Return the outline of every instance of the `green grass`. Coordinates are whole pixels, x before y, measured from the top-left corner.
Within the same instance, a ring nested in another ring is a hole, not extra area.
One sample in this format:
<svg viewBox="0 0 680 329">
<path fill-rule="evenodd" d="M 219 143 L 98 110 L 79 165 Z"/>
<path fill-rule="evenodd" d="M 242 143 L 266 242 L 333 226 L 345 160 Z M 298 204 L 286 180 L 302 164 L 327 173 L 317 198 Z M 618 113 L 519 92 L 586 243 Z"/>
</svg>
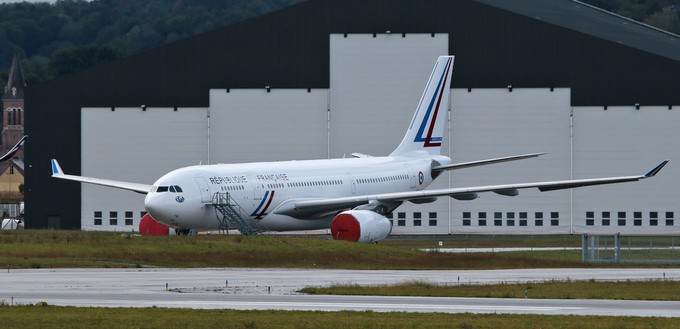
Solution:
<svg viewBox="0 0 680 329">
<path fill-rule="evenodd" d="M 200 329 L 205 328 L 455 328 L 520 328 L 524 329 L 543 328 L 581 328 L 598 329 L 621 328 L 625 329 L 648 328 L 680 328 L 680 321 L 672 318 L 581 316 L 515 315 L 493 314 L 396 313 L 360 312 L 343 311 L 339 312 L 263 311 L 213 310 L 172 309 L 156 308 L 82 308 L 43 305 L 39 306 L 0 306 L 0 323 L 3 329 L 50 328 L 184 328 Z"/>
<path fill-rule="evenodd" d="M 441 238 L 412 240 L 386 240 L 377 245 L 351 243 L 314 237 L 265 236 L 261 237 L 226 236 L 198 236 L 144 237 L 111 232 L 56 231 L 26 230 L 22 231 L 0 231 L 0 269 L 7 264 L 13 268 L 86 267 L 137 267 L 148 266 L 171 267 L 261 267 L 379 269 L 469 269 L 589 267 L 580 262 L 580 251 L 447 254 L 442 252 L 424 253 L 417 249 L 437 247 Z M 0 328 L 216 328 L 502 328 L 667 328 L 680 327 L 678 319 L 627 317 L 470 314 L 346 312 L 241 311 L 146 308 L 82 308 L 47 306 L 9 306 L 0 301 Z M 442 247 L 531 247 L 580 246 L 580 237 L 444 237 Z M 505 297 L 522 297 L 526 284 L 517 288 L 497 288 Z M 540 289 L 532 285 L 529 298 L 538 298 Z M 645 291 L 648 287 L 637 287 L 635 291 Z M 429 290 L 441 290 L 430 285 Z M 571 295 L 562 297 L 578 298 Z"/>
<path fill-rule="evenodd" d="M 680 300 L 680 282 L 667 280 L 627 281 L 559 281 L 478 285 L 441 285 L 424 282 L 409 282 L 393 285 L 363 286 L 354 284 L 350 285 L 336 285 L 328 287 L 304 287 L 300 292 L 311 294 L 355 295 L 408 296 L 457 297 L 508 298 L 525 298 L 525 291 L 528 298 L 539 299 L 543 298 L 552 299 L 610 299 L 633 300 L 662 300 L 675 301 Z"/>
<path fill-rule="evenodd" d="M 297 237 L 274 235 L 251 237 L 237 235 L 161 236 L 138 236 L 115 232 L 21 230 L 17 231 L 0 231 L 0 269 L 8 265 L 14 268 L 58 268 L 153 267 L 188 268 L 203 267 L 272 267 L 297 268 L 372 269 L 487 269 L 602 267 L 622 267 L 617 264 L 591 265 L 582 263 L 580 250 L 538 251 L 499 253 L 467 253 L 421 252 L 420 248 L 433 248 L 440 239 L 445 247 L 468 247 L 511 246 L 515 247 L 570 246 L 580 242 L 580 238 L 571 236 L 557 237 L 445 237 L 438 239 L 401 240 L 393 239 L 382 241 L 378 244 L 366 244 L 332 240 L 320 237 Z M 676 265 L 625 265 L 638 267 L 651 266 L 680 266 Z"/>
<path fill-rule="evenodd" d="M 149 267 L 252 267 L 321 268 L 364 269 L 470 269 L 556 267 L 577 267 L 583 265 L 577 257 L 563 257 L 558 253 L 556 257 L 533 256 L 529 254 L 496 253 L 476 254 L 425 253 L 417 249 L 433 242 L 426 240 L 392 240 L 377 244 L 360 244 L 314 237 L 267 236 L 249 237 L 237 235 L 228 236 L 214 235 L 186 236 L 137 236 L 112 232 L 26 230 L 22 231 L 0 231 L 0 269 L 8 265 L 15 268 Z"/>
</svg>

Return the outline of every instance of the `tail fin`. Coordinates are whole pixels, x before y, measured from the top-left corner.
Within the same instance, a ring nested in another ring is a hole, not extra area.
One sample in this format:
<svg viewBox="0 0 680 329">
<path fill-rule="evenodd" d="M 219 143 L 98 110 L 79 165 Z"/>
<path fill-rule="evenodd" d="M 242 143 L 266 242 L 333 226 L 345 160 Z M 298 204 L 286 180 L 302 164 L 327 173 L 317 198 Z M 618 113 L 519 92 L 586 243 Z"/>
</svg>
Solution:
<svg viewBox="0 0 680 329">
<path fill-rule="evenodd" d="M 424 151 L 429 154 L 436 155 L 440 154 L 442 140 L 447 112 L 446 108 L 449 101 L 452 71 L 453 66 L 454 56 L 440 56 L 437 61 L 424 91 L 411 123 L 400 145 L 391 154 L 391 156 L 402 155 Z"/>
</svg>

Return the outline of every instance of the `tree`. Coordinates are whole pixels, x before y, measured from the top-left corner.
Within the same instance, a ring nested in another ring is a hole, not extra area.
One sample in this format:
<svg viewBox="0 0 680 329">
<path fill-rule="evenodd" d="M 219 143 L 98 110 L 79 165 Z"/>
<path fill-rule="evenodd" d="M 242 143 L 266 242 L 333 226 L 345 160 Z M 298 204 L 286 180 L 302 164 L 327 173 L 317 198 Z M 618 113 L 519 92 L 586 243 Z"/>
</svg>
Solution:
<svg viewBox="0 0 680 329">
<path fill-rule="evenodd" d="M 48 66 L 48 70 L 52 76 L 58 76 L 73 72 L 98 64 L 110 61 L 119 57 L 119 52 L 111 47 L 105 46 L 85 46 L 83 47 L 77 47 L 69 49 L 63 49 L 56 52 L 52 57 Z"/>
</svg>

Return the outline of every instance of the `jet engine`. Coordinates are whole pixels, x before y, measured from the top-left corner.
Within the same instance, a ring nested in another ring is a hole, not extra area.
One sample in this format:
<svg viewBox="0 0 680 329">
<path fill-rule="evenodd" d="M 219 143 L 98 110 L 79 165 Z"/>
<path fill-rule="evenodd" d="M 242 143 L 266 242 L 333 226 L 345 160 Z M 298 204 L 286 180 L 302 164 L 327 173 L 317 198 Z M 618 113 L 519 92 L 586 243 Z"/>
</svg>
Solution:
<svg viewBox="0 0 680 329">
<path fill-rule="evenodd" d="M 368 210 L 350 210 L 342 212 L 335 216 L 331 224 L 331 231 L 333 239 L 338 240 L 345 240 L 355 242 L 363 242 L 372 243 L 386 238 L 391 232 L 392 226 L 390 221 L 385 217 L 375 212 Z"/>
<path fill-rule="evenodd" d="M 168 226 L 165 225 L 158 222 L 154 219 L 149 214 L 145 214 L 141 219 L 139 225 L 139 230 L 141 235 L 169 235 L 170 230 Z"/>
</svg>

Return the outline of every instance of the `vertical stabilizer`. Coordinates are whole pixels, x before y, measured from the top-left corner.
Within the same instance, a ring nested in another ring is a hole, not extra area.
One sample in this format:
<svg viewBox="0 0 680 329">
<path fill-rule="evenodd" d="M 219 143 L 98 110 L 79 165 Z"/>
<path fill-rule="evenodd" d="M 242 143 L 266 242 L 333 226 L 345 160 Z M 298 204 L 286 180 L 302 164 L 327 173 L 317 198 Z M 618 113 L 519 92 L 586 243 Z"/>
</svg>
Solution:
<svg viewBox="0 0 680 329">
<path fill-rule="evenodd" d="M 429 154 L 436 155 L 440 154 L 448 106 L 450 97 L 451 79 L 453 67 L 454 56 L 439 56 L 422 96 L 410 125 L 403 140 L 396 150 L 392 152 L 391 156 L 415 154 L 426 152 Z"/>
</svg>

